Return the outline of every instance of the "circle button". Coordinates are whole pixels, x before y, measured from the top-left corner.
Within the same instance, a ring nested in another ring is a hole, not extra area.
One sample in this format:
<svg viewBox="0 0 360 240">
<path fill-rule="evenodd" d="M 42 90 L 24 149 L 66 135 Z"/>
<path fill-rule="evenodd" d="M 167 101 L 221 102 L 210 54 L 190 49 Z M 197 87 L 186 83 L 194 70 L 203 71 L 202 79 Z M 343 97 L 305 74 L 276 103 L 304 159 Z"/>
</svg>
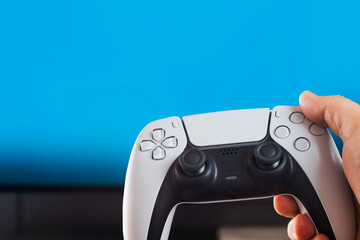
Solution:
<svg viewBox="0 0 360 240">
<path fill-rule="evenodd" d="M 277 127 L 274 132 L 275 136 L 279 138 L 287 138 L 290 134 L 290 129 L 286 126 L 282 125 L 282 126 Z"/>
<path fill-rule="evenodd" d="M 299 124 L 304 122 L 305 118 L 306 117 L 302 114 L 304 113 L 298 112 L 294 112 L 290 115 L 289 119 L 292 123 Z"/>
<path fill-rule="evenodd" d="M 302 151 L 302 152 L 306 151 L 310 148 L 310 144 L 309 140 L 303 137 L 299 137 L 301 138 L 296 139 L 294 143 L 295 150 L 296 148 L 298 151 Z"/>
<path fill-rule="evenodd" d="M 326 129 L 320 125 L 319 125 L 315 123 L 314 123 L 310 125 L 309 129 L 310 133 L 316 136 L 320 136 L 324 134 L 325 134 Z"/>
</svg>

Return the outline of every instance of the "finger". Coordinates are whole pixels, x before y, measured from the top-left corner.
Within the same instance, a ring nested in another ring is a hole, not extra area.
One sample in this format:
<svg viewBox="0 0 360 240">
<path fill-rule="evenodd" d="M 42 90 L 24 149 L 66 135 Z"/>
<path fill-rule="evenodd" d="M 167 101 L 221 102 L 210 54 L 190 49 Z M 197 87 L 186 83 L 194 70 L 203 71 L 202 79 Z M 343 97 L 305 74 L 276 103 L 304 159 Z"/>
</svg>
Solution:
<svg viewBox="0 0 360 240">
<path fill-rule="evenodd" d="M 324 126 L 328 127 L 336 134 L 341 137 L 343 141 L 352 138 L 354 135 L 353 127 L 357 126 L 356 127 L 360 134 L 360 105 L 348 99 L 341 96 L 318 96 L 308 91 L 304 91 L 300 96 L 299 100 L 301 109 L 304 114 L 311 120 Z"/>
<path fill-rule="evenodd" d="M 275 211 L 280 215 L 285 216 L 283 217 L 294 218 L 298 213 L 299 215 L 299 210 L 297 205 L 295 201 L 292 196 L 286 195 L 280 195 L 274 197 L 273 203 Z"/>
<path fill-rule="evenodd" d="M 317 235 L 310 240 L 329 240 L 329 238 L 325 235 L 323 234 L 319 234 Z"/>
<path fill-rule="evenodd" d="M 316 232 L 315 228 L 312 222 L 306 215 L 302 214 L 299 214 L 289 222 L 288 227 L 288 236 L 293 240 L 293 239 L 300 240 L 308 240 L 312 238 L 316 233 Z"/>
<path fill-rule="evenodd" d="M 318 96 L 308 91 L 306 91 L 301 94 L 299 101 L 302 112 L 311 120 L 330 128 L 334 133 L 341 137 L 344 143 L 343 154 L 343 168 L 352 189 L 358 201 L 360 201 L 360 189 L 359 185 L 360 179 L 360 132 L 360 106 L 356 103 L 350 100 L 340 96 Z"/>
</svg>

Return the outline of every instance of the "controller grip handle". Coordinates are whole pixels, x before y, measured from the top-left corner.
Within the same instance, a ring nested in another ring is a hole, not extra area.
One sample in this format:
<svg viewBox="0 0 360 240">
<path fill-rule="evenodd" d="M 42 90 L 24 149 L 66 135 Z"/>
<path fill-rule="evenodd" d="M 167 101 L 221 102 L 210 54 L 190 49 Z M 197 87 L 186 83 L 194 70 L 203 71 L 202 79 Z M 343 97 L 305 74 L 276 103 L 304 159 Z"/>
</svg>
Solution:
<svg viewBox="0 0 360 240">
<path fill-rule="evenodd" d="M 314 225 L 317 233 L 321 233 L 326 235 L 330 240 L 334 240 L 336 239 L 334 231 L 332 227 L 325 209 L 318 196 L 315 190 L 308 179 L 302 178 L 302 181 L 296 180 L 292 181 L 295 185 L 289 188 L 290 196 L 292 196 L 297 204 L 299 210 L 301 214 L 307 215 Z"/>
<path fill-rule="evenodd" d="M 167 240 L 169 235 L 172 223 L 173 218 L 177 207 L 180 201 L 175 197 L 176 195 L 171 186 L 172 185 L 170 181 L 165 181 L 162 186 L 153 209 L 152 210 L 152 215 L 150 221 L 148 232 L 146 240 Z M 163 190 L 166 189 L 166 191 Z"/>
</svg>

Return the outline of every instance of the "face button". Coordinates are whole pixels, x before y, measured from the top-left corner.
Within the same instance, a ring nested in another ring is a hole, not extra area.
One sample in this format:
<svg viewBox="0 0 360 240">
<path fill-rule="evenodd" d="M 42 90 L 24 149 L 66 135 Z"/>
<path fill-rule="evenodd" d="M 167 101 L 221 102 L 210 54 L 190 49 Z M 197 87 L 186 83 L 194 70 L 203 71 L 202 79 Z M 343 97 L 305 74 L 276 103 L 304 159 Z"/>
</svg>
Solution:
<svg viewBox="0 0 360 240">
<path fill-rule="evenodd" d="M 315 123 L 314 123 L 310 125 L 309 129 L 310 133 L 316 136 L 320 136 L 324 134 L 325 134 L 326 130 L 325 128 Z"/>
<path fill-rule="evenodd" d="M 290 129 L 286 126 L 282 125 L 282 126 L 277 127 L 274 132 L 275 136 L 279 138 L 287 138 L 290 134 Z"/>
<path fill-rule="evenodd" d="M 180 167 L 184 174 L 191 177 L 195 177 L 200 175 L 204 172 L 206 163 L 206 157 L 204 153 L 202 151 L 194 149 L 190 149 L 183 152 L 179 159 L 179 163 Z"/>
<path fill-rule="evenodd" d="M 177 147 L 178 142 L 176 137 L 173 136 L 171 137 L 166 138 L 161 144 L 165 147 L 168 148 L 173 148 Z"/>
<path fill-rule="evenodd" d="M 260 168 L 264 170 L 271 170 L 276 168 L 280 163 L 282 156 L 282 151 L 280 147 L 276 144 L 272 142 L 266 142 L 258 145 L 254 150 L 254 156 L 256 165 Z"/>
<path fill-rule="evenodd" d="M 161 147 L 159 146 L 157 147 L 153 150 L 152 155 L 153 160 L 161 160 L 165 158 L 166 156 L 165 150 Z"/>
<path fill-rule="evenodd" d="M 296 148 L 298 151 L 302 151 L 302 152 L 306 151 L 310 148 L 310 144 L 309 140 L 303 137 L 299 137 L 301 138 L 296 139 L 294 143 L 295 150 Z"/>
<path fill-rule="evenodd" d="M 140 150 L 143 151 L 148 151 L 155 147 L 155 143 L 150 140 L 143 140 L 140 145 Z"/>
<path fill-rule="evenodd" d="M 304 113 L 298 112 L 294 112 L 290 115 L 289 119 L 292 123 L 299 124 L 304 122 L 305 118 L 306 117 L 302 114 Z"/>
<path fill-rule="evenodd" d="M 165 137 L 165 130 L 164 130 L 160 128 L 156 129 L 154 129 L 152 133 L 152 137 L 154 140 L 159 142 L 160 141 Z"/>
</svg>

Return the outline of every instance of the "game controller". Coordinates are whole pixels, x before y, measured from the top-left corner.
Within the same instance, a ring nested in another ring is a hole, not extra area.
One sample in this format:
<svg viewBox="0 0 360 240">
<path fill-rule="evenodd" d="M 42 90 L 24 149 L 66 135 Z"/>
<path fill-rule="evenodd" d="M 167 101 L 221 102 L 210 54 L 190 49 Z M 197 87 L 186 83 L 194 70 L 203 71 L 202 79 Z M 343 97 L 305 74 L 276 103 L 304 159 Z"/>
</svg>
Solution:
<svg viewBox="0 0 360 240">
<path fill-rule="evenodd" d="M 352 195 L 343 171 L 341 158 L 330 133 L 323 127 L 308 120 L 301 112 L 299 107 L 277 106 L 271 112 L 269 108 L 228 111 L 186 116 L 182 120 L 176 116 L 152 122 L 145 127 L 138 136 L 132 151 L 126 175 L 123 205 L 123 232 L 125 240 L 164 240 L 168 239 L 173 217 L 177 206 L 185 203 L 198 204 L 267 198 L 283 194 L 293 195 L 302 213 L 307 214 L 313 222 L 318 232 L 326 234 L 330 239 L 351 240 L 355 239 L 355 219 Z"/>
</svg>

